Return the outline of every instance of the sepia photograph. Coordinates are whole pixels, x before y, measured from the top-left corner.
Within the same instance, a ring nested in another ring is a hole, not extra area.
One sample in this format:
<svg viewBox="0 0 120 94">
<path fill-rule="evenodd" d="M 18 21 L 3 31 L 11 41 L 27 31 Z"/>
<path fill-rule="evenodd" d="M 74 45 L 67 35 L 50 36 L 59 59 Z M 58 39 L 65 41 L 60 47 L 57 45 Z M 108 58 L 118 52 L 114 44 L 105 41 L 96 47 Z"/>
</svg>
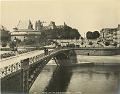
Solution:
<svg viewBox="0 0 120 94">
<path fill-rule="evenodd" d="M 0 94 L 120 94 L 120 0 L 0 0 Z"/>
</svg>

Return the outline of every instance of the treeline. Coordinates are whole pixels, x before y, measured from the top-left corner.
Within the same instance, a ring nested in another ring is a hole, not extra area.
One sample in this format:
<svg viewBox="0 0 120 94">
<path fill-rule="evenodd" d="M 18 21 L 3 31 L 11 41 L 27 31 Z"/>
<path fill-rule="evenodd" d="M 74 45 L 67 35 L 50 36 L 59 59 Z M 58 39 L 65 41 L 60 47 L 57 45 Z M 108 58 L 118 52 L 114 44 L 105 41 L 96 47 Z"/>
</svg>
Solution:
<svg viewBox="0 0 120 94">
<path fill-rule="evenodd" d="M 44 32 L 42 32 L 42 38 L 44 35 L 44 39 L 46 36 L 46 38 L 51 39 L 79 39 L 81 35 L 79 33 L 77 29 L 74 29 L 68 26 L 65 26 L 62 28 L 51 29 Z"/>
<path fill-rule="evenodd" d="M 86 38 L 89 39 L 96 39 L 100 37 L 100 33 L 97 31 L 93 31 L 95 32 L 88 31 L 86 34 Z"/>
</svg>

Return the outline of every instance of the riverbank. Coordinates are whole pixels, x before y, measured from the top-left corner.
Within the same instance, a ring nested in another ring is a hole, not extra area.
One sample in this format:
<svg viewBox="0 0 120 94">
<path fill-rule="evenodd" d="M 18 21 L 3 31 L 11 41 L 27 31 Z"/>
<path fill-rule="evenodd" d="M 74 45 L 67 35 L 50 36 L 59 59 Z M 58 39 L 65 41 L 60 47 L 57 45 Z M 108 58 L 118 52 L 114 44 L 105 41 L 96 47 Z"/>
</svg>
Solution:
<svg viewBox="0 0 120 94">
<path fill-rule="evenodd" d="M 85 65 L 112 65 L 113 67 L 113 65 L 117 66 L 120 65 L 120 55 L 106 56 L 91 56 L 81 55 L 77 55 L 77 58 L 73 57 L 71 57 L 71 61 L 77 61 L 77 62 L 72 64 L 72 66 L 73 66 L 82 65 L 80 66 Z M 50 60 L 48 64 L 46 65 L 56 65 L 55 61 L 54 60 Z M 75 60 L 76 59 L 78 60 Z"/>
<path fill-rule="evenodd" d="M 116 47 L 118 48 L 112 47 L 110 48 L 106 47 L 100 48 L 102 47 L 98 48 L 100 47 L 96 48 L 98 47 L 93 48 L 89 47 L 82 47 L 78 48 L 74 48 L 74 52 L 75 51 L 77 55 L 81 55 L 94 56 L 107 56 L 116 55 L 120 55 L 120 48 Z"/>
<path fill-rule="evenodd" d="M 78 55 L 77 57 L 77 61 L 80 63 L 93 63 L 97 64 L 101 63 L 102 64 L 109 63 L 113 64 L 112 63 L 114 64 L 116 63 L 120 64 L 120 55 L 106 56 L 90 56 Z"/>
</svg>

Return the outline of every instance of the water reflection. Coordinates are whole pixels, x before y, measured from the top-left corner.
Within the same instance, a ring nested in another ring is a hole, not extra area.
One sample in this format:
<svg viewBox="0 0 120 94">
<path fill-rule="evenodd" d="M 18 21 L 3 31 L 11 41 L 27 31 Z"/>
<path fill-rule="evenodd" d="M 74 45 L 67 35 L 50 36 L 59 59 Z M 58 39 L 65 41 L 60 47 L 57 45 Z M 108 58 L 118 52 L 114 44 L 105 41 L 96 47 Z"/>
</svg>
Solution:
<svg viewBox="0 0 120 94">
<path fill-rule="evenodd" d="M 120 89 L 119 85 L 120 87 L 120 75 L 119 77 L 120 73 L 120 68 L 119 66 L 119 70 L 118 72 L 118 67 L 116 66 L 88 66 L 90 67 L 86 66 L 78 66 L 76 67 L 72 67 L 72 71 L 73 73 L 69 86 L 67 90 L 67 92 L 72 92 L 73 94 L 77 94 L 77 92 L 80 92 L 80 94 L 120 94 L 120 90 L 118 89 Z"/>
<path fill-rule="evenodd" d="M 51 80 L 50 80 L 48 85 L 46 87 L 44 91 L 45 92 L 65 92 L 66 91 L 71 79 L 72 74 L 71 70 L 67 69 L 69 68 L 64 66 L 60 66 L 58 67 L 57 67 L 52 76 Z"/>
<path fill-rule="evenodd" d="M 43 69 L 42 76 L 39 76 L 38 78 L 37 85 L 34 84 L 35 87 L 33 91 L 32 89 L 31 91 L 38 92 L 40 92 L 35 94 L 40 94 L 42 92 L 46 92 L 45 94 L 49 94 L 48 92 L 72 92 L 68 94 L 120 94 L 120 66 L 101 66 L 85 65 L 81 66 L 77 65 L 78 66 L 74 66 L 56 67 L 53 71 L 53 67 L 51 66 L 47 66 L 47 67 Z M 43 88 L 43 84 L 44 86 L 43 90 L 41 89 L 41 85 Z M 32 93 L 31 93 L 29 94 L 34 94 Z M 54 93 L 56 94 L 58 93 Z M 49 74 L 51 75 L 48 75 Z M 39 89 L 36 89 L 37 88 Z"/>
<path fill-rule="evenodd" d="M 107 80 L 109 79 L 110 75 L 110 73 L 105 73 L 105 76 Z"/>
<path fill-rule="evenodd" d="M 118 74 L 118 71 L 115 75 L 117 76 L 118 80 L 118 94 L 120 94 L 120 71 Z"/>
</svg>

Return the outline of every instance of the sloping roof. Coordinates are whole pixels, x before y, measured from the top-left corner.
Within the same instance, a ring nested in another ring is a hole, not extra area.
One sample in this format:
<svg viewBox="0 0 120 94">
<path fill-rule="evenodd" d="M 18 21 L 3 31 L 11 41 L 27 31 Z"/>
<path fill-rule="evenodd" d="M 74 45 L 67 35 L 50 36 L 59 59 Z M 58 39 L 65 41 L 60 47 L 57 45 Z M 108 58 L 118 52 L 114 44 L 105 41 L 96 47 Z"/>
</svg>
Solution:
<svg viewBox="0 0 120 94">
<path fill-rule="evenodd" d="M 2 25 L 0 25 L 0 30 L 8 31 L 7 28 Z"/>
<path fill-rule="evenodd" d="M 23 21 L 20 20 L 17 26 L 17 29 L 28 29 L 29 24 L 32 24 L 30 20 L 21 20 Z"/>
</svg>

